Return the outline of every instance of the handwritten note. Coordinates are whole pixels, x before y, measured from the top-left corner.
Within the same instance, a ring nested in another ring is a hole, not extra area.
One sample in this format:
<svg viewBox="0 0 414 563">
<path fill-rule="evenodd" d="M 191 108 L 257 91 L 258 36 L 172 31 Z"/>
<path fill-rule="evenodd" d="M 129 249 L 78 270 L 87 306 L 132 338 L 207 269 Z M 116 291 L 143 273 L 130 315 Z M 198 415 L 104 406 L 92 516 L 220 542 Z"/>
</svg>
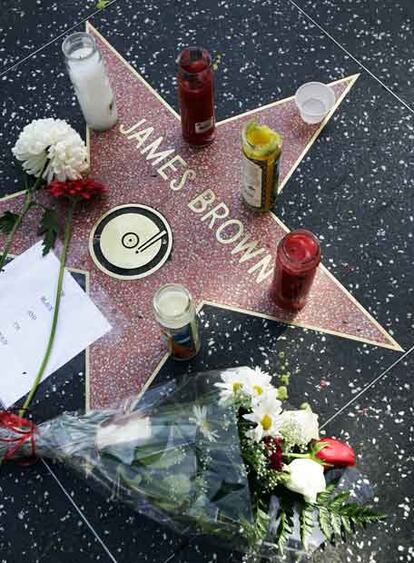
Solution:
<svg viewBox="0 0 414 563">
<path fill-rule="evenodd" d="M 52 320 L 59 267 L 59 260 L 51 251 L 46 257 L 42 257 L 42 246 L 39 242 L 8 264 L 0 276 L 0 399 L 4 406 L 9 407 L 29 391 L 45 352 Z M 111 326 L 93 302 L 78 284 L 69 272 L 65 272 L 62 299 L 55 342 L 44 378 L 54 372 L 110 330 Z"/>
</svg>

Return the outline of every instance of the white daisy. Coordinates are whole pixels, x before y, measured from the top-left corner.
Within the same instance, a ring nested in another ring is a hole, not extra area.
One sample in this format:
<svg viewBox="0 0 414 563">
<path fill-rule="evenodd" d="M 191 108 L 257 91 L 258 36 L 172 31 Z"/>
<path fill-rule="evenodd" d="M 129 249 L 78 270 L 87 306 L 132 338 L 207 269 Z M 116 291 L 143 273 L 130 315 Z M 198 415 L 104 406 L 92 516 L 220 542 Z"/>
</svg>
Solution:
<svg viewBox="0 0 414 563">
<path fill-rule="evenodd" d="M 189 422 L 195 424 L 198 428 L 203 436 L 210 442 L 216 441 L 218 437 L 218 433 L 211 430 L 207 418 L 207 407 L 205 406 L 193 405 L 193 416 L 189 418 Z"/>
<path fill-rule="evenodd" d="M 275 398 L 274 394 L 266 394 L 256 402 L 253 404 L 252 413 L 244 415 L 244 418 L 256 424 L 256 427 L 247 433 L 250 438 L 257 442 L 261 441 L 265 436 L 280 437 L 281 415 L 281 402 Z"/>
<path fill-rule="evenodd" d="M 246 392 L 254 398 L 258 398 L 262 397 L 266 394 L 273 391 L 276 398 L 277 395 L 276 390 L 272 385 L 271 382 L 271 376 L 263 371 L 257 366 L 253 372 L 253 370 L 247 381 Z"/>
<path fill-rule="evenodd" d="M 222 382 L 215 383 L 214 386 L 220 388 L 220 403 L 228 402 L 234 399 L 237 394 L 246 392 L 249 379 L 254 372 L 251 368 L 245 367 L 227 370 L 221 373 Z"/>
</svg>

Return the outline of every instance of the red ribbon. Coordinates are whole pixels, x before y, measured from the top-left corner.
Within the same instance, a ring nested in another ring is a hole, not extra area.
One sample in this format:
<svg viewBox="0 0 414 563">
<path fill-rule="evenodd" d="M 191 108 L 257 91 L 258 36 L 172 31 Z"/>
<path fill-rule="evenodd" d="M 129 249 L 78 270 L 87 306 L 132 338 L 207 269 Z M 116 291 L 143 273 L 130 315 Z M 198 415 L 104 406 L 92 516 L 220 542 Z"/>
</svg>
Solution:
<svg viewBox="0 0 414 563">
<path fill-rule="evenodd" d="M 11 444 L 2 461 L 7 461 L 12 459 L 20 447 L 27 442 L 30 442 L 31 448 L 31 454 L 28 461 L 29 463 L 33 461 L 35 457 L 35 435 L 36 425 L 29 420 L 21 417 L 9 411 L 0 411 L 0 429 L 3 428 L 10 430 L 16 434 L 16 436 L 8 438 L 0 436 L 0 442 Z"/>
</svg>

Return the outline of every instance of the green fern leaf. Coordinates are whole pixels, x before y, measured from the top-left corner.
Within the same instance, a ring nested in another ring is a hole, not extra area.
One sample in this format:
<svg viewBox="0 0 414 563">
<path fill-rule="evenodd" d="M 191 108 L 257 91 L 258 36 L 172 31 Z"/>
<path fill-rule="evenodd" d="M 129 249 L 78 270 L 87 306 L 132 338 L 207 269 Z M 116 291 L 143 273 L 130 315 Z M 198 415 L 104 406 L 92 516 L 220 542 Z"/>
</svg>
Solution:
<svg viewBox="0 0 414 563">
<path fill-rule="evenodd" d="M 330 542 L 332 537 L 332 529 L 329 510 L 326 507 L 320 506 L 318 512 L 319 519 L 318 517 L 320 527 L 327 541 Z"/>
<path fill-rule="evenodd" d="M 365 524 L 365 523 L 378 521 L 386 518 L 386 515 L 382 513 L 379 513 L 370 507 L 371 506 L 362 505 L 355 503 L 349 503 L 342 506 L 338 509 L 338 514 L 345 516 L 347 516 L 353 520 L 358 524 L 359 523 Z"/>
<path fill-rule="evenodd" d="M 306 551 L 308 548 L 308 541 L 311 536 L 313 531 L 314 521 L 313 515 L 314 509 L 312 505 L 308 503 L 303 503 L 300 515 L 300 520 L 301 540 L 303 545 Z"/>
<path fill-rule="evenodd" d="M 350 493 L 349 491 L 343 491 L 337 495 L 331 500 L 329 502 L 329 509 L 334 510 L 338 509 L 349 499 Z"/>
<path fill-rule="evenodd" d="M 353 532 L 351 524 L 351 520 L 349 517 L 345 516 L 340 516 L 342 526 L 345 532 L 349 534 L 352 534 Z"/>
<path fill-rule="evenodd" d="M 291 505 L 287 503 L 282 503 L 281 508 L 279 513 L 280 521 L 276 535 L 276 542 L 280 553 L 283 554 L 290 536 L 293 531 L 293 518 L 294 514 L 293 509 Z"/>
<path fill-rule="evenodd" d="M 337 514 L 335 512 L 331 512 L 330 515 L 330 520 L 334 536 L 339 537 L 341 536 L 341 517 Z"/>
<path fill-rule="evenodd" d="M 318 494 L 317 497 L 317 503 L 319 506 L 328 504 L 331 498 L 332 494 L 335 489 L 337 485 L 338 481 L 336 480 L 327 485 L 327 486 L 324 492 Z"/>
</svg>

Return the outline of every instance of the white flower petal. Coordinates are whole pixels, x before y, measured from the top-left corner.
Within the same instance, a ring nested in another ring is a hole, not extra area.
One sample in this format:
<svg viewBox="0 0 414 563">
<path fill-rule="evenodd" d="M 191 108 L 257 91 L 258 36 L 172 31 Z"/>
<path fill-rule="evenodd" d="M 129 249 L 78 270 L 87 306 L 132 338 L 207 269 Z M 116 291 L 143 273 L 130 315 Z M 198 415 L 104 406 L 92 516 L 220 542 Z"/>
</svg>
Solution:
<svg viewBox="0 0 414 563">
<path fill-rule="evenodd" d="M 78 133 L 66 122 L 59 119 L 49 118 L 34 120 L 23 129 L 12 151 L 16 159 L 22 162 L 23 169 L 35 177 L 39 177 L 47 161 L 47 166 L 43 173 L 43 178 L 50 182 L 54 179 L 62 181 L 79 178 L 88 168 L 88 155 L 86 146 Z"/>
<path fill-rule="evenodd" d="M 294 459 L 291 463 L 283 468 L 290 473 L 289 479 L 285 484 L 286 488 L 292 491 L 303 495 L 306 501 L 312 503 L 316 501 L 317 494 L 324 491 L 326 489 L 326 485 L 323 466 L 311 459 Z"/>
<path fill-rule="evenodd" d="M 284 411 L 281 417 L 282 420 L 281 433 L 291 444 L 295 444 L 301 446 L 306 446 L 310 441 L 319 439 L 319 431 L 318 416 L 309 409 L 305 409 L 290 411 Z"/>
</svg>

